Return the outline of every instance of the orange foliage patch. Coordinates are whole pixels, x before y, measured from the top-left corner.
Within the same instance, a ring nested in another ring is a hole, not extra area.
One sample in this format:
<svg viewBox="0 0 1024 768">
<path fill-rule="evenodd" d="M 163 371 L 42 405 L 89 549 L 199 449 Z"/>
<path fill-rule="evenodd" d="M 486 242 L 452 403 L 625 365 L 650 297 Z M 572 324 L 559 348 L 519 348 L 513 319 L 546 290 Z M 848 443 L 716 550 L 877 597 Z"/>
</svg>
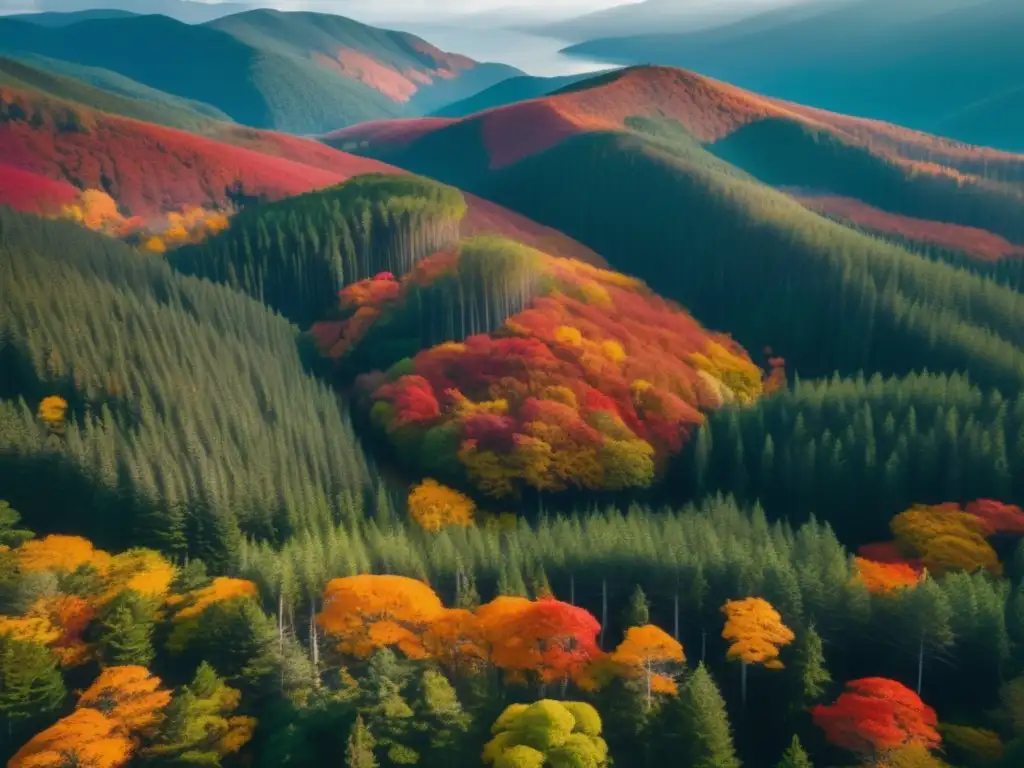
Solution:
<svg viewBox="0 0 1024 768">
<path fill-rule="evenodd" d="M 69 765 L 89 766 L 93 768 L 119 768 L 129 763 L 133 749 L 133 744 L 120 729 L 118 723 L 95 709 L 86 708 L 77 710 L 35 736 L 12 757 L 8 764 L 8 768 L 63 768 Z"/>
<path fill-rule="evenodd" d="M 981 229 L 893 214 L 853 199 L 830 195 L 815 195 L 790 192 L 793 197 L 810 209 L 841 218 L 861 227 L 877 232 L 891 234 L 922 243 L 927 243 L 962 252 L 987 261 L 996 261 L 1003 258 L 1024 256 L 1024 246 L 1015 245 L 1002 237 Z"/>
<path fill-rule="evenodd" d="M 888 563 L 876 562 L 859 557 L 855 561 L 857 569 L 857 577 L 872 594 L 886 594 L 903 588 L 916 586 L 920 582 L 921 574 L 909 565 L 902 563 Z"/>
<path fill-rule="evenodd" d="M 332 57 L 324 54 L 316 54 L 313 59 L 320 64 L 358 81 L 380 92 L 394 101 L 406 104 L 418 89 L 418 85 L 405 74 L 390 67 L 369 55 L 354 49 L 342 47 Z M 420 79 L 420 85 L 425 78 L 427 84 L 431 83 L 429 76 L 424 74 Z"/>
</svg>

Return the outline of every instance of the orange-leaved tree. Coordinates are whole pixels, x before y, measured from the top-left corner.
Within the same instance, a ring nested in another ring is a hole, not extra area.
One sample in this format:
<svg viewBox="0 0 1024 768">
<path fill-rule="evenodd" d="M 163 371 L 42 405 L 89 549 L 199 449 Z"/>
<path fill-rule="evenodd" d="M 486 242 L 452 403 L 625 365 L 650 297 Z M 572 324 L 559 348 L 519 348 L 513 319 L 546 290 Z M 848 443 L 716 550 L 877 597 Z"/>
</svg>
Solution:
<svg viewBox="0 0 1024 768">
<path fill-rule="evenodd" d="M 653 693 L 675 693 L 677 688 L 674 674 L 675 670 L 686 661 L 682 645 L 672 637 L 658 627 L 649 625 L 629 628 L 623 641 L 611 655 L 611 659 L 629 676 L 643 676 L 646 683 L 646 708 L 651 709 Z"/>
<path fill-rule="evenodd" d="M 69 573 L 84 565 L 92 566 L 102 574 L 110 564 L 111 557 L 107 552 L 95 548 L 89 540 L 81 537 L 61 535 L 50 535 L 43 538 L 26 541 L 17 551 L 19 569 L 24 573 L 47 571 L 58 573 Z"/>
<path fill-rule="evenodd" d="M 338 640 L 338 650 L 344 654 L 365 658 L 378 648 L 396 647 L 411 658 L 423 658 L 428 654 L 424 644 L 424 635 L 429 626 L 443 614 L 444 606 L 429 585 L 415 579 L 392 575 L 358 575 L 331 580 L 326 586 L 323 597 L 323 608 L 317 619 L 324 631 Z"/>
<path fill-rule="evenodd" d="M 128 764 L 133 750 L 133 743 L 123 732 L 116 721 L 93 708 L 79 709 L 36 735 L 17 752 L 8 763 L 8 768 L 65 768 L 69 766 L 88 766 L 92 768 L 117 768 Z"/>
<path fill-rule="evenodd" d="M 413 489 L 408 498 L 408 507 L 410 516 L 423 529 L 432 532 L 436 532 L 449 525 L 468 527 L 473 524 L 475 505 L 472 499 L 457 491 L 428 478 Z"/>
<path fill-rule="evenodd" d="M 906 563 L 886 563 L 874 561 L 860 557 L 855 557 L 856 577 L 870 593 L 880 595 L 892 593 L 900 589 L 917 586 L 921 579 L 921 575 Z"/>
<path fill-rule="evenodd" d="M 161 679 L 151 674 L 145 667 L 131 665 L 109 667 L 103 670 L 90 687 L 84 691 L 78 702 L 78 707 L 96 709 L 114 721 L 128 735 L 134 737 L 151 732 L 159 723 L 163 716 L 163 711 L 171 699 L 171 692 L 163 688 Z"/>
<path fill-rule="evenodd" d="M 445 609 L 435 620 L 430 623 L 423 637 L 423 643 L 427 654 L 452 671 L 459 672 L 477 669 L 487 661 L 487 650 L 480 621 L 476 614 L 466 609 Z"/>
<path fill-rule="evenodd" d="M 783 665 L 779 658 L 780 648 L 795 640 L 795 634 L 783 623 L 780 615 L 769 602 L 761 598 L 750 597 L 736 601 L 729 601 L 720 609 L 728 617 L 721 637 L 732 642 L 726 655 L 731 659 L 739 659 L 742 665 L 741 678 L 741 701 L 746 704 L 747 668 L 749 664 L 760 664 L 769 669 L 781 669 Z"/>
<path fill-rule="evenodd" d="M 550 598 L 531 601 L 522 598 L 501 597 L 479 608 L 477 612 L 483 636 L 489 646 L 492 663 L 510 674 L 511 679 L 527 680 L 532 674 L 543 684 L 577 678 L 589 663 L 601 655 L 597 642 L 600 624 L 590 613 L 581 608 Z"/>
<path fill-rule="evenodd" d="M 937 714 L 922 701 L 916 693 L 899 682 L 885 678 L 873 677 L 847 682 L 847 690 L 831 705 L 818 705 L 810 711 L 816 725 L 824 730 L 830 743 L 861 755 L 871 757 L 912 744 L 917 744 L 930 749 L 938 746 L 942 740 L 937 728 Z"/>
</svg>

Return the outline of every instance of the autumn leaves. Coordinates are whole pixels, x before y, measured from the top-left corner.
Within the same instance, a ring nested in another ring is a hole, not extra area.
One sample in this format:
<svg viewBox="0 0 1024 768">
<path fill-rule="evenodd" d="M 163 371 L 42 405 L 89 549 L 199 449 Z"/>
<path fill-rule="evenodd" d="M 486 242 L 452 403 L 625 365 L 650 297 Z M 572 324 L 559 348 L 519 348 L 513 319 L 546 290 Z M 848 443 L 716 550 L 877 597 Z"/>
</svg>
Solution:
<svg viewBox="0 0 1024 768">
<path fill-rule="evenodd" d="M 762 373 L 734 341 L 707 331 L 681 309 L 658 298 L 634 279 L 578 262 L 554 258 L 502 240 L 465 241 L 457 253 L 441 253 L 423 260 L 405 279 L 384 274 L 343 289 L 341 328 L 313 328 L 326 354 L 358 362 L 365 349 L 415 349 L 427 345 L 437 322 L 441 339 L 464 339 L 431 346 L 358 380 L 373 425 L 414 469 L 494 499 L 519 498 L 524 491 L 615 490 L 649 487 L 703 418 L 701 410 L 754 401 L 763 392 Z"/>
<path fill-rule="evenodd" d="M 489 665 L 504 672 L 509 680 L 541 687 L 572 682 L 584 691 L 599 688 L 615 676 L 642 680 L 648 709 L 656 694 L 673 694 L 686 658 L 680 642 L 652 624 L 630 627 L 620 645 L 608 655 L 598 647 L 599 622 L 586 610 L 549 597 L 536 600 L 502 595 L 472 611 L 446 608 L 428 584 L 402 576 L 363 575 L 331 580 L 326 587 L 319 624 L 334 641 L 341 655 L 366 659 L 378 648 L 396 648 L 412 659 L 434 659 L 454 673 L 477 671 Z M 770 669 L 780 668 L 779 649 L 795 638 L 769 603 L 759 597 L 729 602 L 722 608 L 727 618 L 723 637 L 732 642 L 728 656 L 746 664 L 761 664 Z"/>
</svg>

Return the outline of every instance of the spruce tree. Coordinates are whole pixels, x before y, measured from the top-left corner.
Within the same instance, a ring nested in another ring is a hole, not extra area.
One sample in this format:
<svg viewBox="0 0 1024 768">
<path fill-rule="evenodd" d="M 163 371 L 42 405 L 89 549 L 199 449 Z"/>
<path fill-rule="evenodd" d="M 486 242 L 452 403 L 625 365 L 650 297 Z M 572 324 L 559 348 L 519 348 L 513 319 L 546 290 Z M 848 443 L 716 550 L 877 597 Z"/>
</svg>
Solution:
<svg viewBox="0 0 1024 768">
<path fill-rule="evenodd" d="M 798 737 L 794 735 L 790 746 L 786 749 L 777 765 L 777 768 L 814 768 L 806 752 L 803 748 Z"/>
<path fill-rule="evenodd" d="M 148 667 L 152 661 L 155 654 L 152 640 L 154 629 L 156 607 L 152 601 L 131 590 L 123 590 L 107 605 L 98 619 L 96 633 L 101 659 L 106 666 L 136 665 Z"/>
<path fill-rule="evenodd" d="M 0 714 L 5 724 L 4 733 L 16 732 L 34 721 L 51 715 L 60 709 L 66 697 L 66 690 L 57 659 L 49 649 L 37 642 L 17 639 L 9 634 L 0 636 Z"/>
<path fill-rule="evenodd" d="M 681 765 L 687 768 L 739 768 L 740 764 L 735 751 L 725 703 L 717 686 L 702 663 L 681 687 L 678 696 L 665 704 L 653 728 L 653 735 L 656 740 L 655 749 L 656 764 Z"/>
<path fill-rule="evenodd" d="M 638 584 L 635 588 L 625 609 L 622 616 L 623 628 L 625 630 L 631 627 L 638 627 L 646 625 L 650 623 L 650 619 L 649 604 L 645 594 L 641 587 Z"/>
<path fill-rule="evenodd" d="M 801 698 L 800 709 L 820 698 L 825 692 L 826 686 L 833 681 L 826 666 L 822 639 L 812 624 L 800 637 L 797 650 L 796 671 L 799 677 L 800 693 Z"/>
<path fill-rule="evenodd" d="M 352 729 L 348 741 L 345 758 L 345 768 L 378 768 L 378 763 L 374 755 L 375 740 L 367 727 L 361 715 L 358 715 Z"/>
</svg>

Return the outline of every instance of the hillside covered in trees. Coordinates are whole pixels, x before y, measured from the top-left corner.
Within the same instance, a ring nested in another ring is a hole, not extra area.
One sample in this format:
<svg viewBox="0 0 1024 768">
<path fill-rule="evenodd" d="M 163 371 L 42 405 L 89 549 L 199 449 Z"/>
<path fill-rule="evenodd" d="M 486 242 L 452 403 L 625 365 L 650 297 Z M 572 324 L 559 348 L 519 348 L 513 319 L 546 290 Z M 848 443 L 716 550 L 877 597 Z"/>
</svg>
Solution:
<svg viewBox="0 0 1024 768">
<path fill-rule="evenodd" d="M 91 69 L 93 85 L 107 91 L 126 80 L 173 97 L 202 105 L 247 126 L 308 134 L 321 132 L 367 120 L 428 113 L 439 106 L 471 95 L 510 76 L 521 74 L 518 69 L 500 64 L 481 64 L 464 56 L 446 53 L 412 35 L 375 28 L 334 14 L 287 13 L 262 8 L 198 24 L 188 24 L 160 15 L 131 15 L 103 18 L 84 18 L 68 25 L 44 25 L 21 19 L 0 19 L 0 52 L 48 70 L 75 77 Z"/>
<path fill-rule="evenodd" d="M 163 766 L 399 768 L 1018 768 L 1024 761 L 1024 321 L 1020 288 L 1022 158 L 758 96 L 677 70 L 642 68 L 585 79 L 556 94 L 453 120 L 374 122 L 317 141 L 229 123 L 229 112 L 90 63 L 46 65 L 46 52 L 0 64 L 0 204 L 0 285 L 0 754 L 12 768 Z M 289 60 L 373 41 L 389 66 L 462 66 L 404 36 L 298 14 L 254 13 L 195 27 Z M 142 74 L 152 64 L 77 38 L 75 44 Z M 250 80 L 225 79 L 199 87 L 242 98 Z M 57 24 L 26 39 L 64 39 Z M 125 16 L 88 22 L 168 24 Z"/>
</svg>

